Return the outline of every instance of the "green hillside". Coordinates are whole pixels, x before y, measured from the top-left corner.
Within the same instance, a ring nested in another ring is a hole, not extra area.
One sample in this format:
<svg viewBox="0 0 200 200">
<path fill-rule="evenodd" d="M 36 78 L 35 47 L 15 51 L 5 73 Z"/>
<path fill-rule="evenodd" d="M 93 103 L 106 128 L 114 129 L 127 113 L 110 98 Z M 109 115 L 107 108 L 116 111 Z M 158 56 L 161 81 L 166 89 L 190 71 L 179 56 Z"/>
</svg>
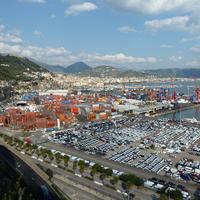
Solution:
<svg viewBox="0 0 200 200">
<path fill-rule="evenodd" d="M 42 67 L 26 58 L 19 57 L 7 55 L 0 55 L 0 80 L 24 80 L 31 79 L 30 76 L 31 74 L 32 76 L 33 72 L 40 72 L 47 71 L 46 69 L 42 68 Z"/>
<path fill-rule="evenodd" d="M 128 70 L 123 70 L 119 68 L 111 67 L 113 66 L 107 66 L 103 65 L 105 66 L 100 66 L 92 68 L 89 70 L 85 71 L 80 75 L 87 75 L 99 77 L 119 77 L 117 78 L 124 77 L 143 77 L 148 75 L 147 73 L 139 72 L 140 71 Z"/>
</svg>

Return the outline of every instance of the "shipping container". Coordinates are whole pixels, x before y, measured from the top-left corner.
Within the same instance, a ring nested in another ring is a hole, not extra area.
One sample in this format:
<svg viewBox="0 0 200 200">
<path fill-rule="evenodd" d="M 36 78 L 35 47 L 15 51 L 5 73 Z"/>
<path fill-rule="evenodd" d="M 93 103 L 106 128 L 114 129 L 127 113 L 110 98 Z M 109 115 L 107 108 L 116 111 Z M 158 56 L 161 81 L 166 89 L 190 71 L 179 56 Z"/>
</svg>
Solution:
<svg viewBox="0 0 200 200">
<path fill-rule="evenodd" d="M 75 114 L 75 115 L 79 114 L 79 108 L 74 106 L 72 106 L 71 109 L 71 113 Z"/>
<path fill-rule="evenodd" d="M 92 112 L 91 111 L 88 115 L 88 119 L 89 121 L 93 121 L 96 120 L 96 114 Z"/>
<path fill-rule="evenodd" d="M 102 121 L 103 120 L 107 119 L 107 115 L 106 112 L 101 112 L 103 113 L 99 113 L 99 117 Z"/>
<path fill-rule="evenodd" d="M 38 129 L 42 128 L 46 128 L 47 126 L 47 119 L 45 118 L 37 118 L 36 121 L 36 128 Z"/>
<path fill-rule="evenodd" d="M 100 105 L 98 104 L 93 104 L 92 107 L 92 111 L 95 111 L 93 112 L 98 111 L 100 110 Z"/>
</svg>

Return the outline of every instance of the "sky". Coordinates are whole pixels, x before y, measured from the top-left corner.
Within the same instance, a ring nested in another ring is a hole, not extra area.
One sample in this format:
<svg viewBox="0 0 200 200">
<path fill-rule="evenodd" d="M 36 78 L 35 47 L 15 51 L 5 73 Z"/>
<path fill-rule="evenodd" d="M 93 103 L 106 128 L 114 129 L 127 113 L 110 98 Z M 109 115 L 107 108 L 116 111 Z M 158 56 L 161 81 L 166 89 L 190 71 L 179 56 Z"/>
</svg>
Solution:
<svg viewBox="0 0 200 200">
<path fill-rule="evenodd" d="M 38 61 L 52 65 L 57 65 L 66 66 L 75 62 L 81 61 L 85 62 L 91 66 L 106 65 L 111 65 L 117 67 L 141 70 L 145 69 L 178 67 L 185 68 L 200 68 L 200 0 L 2 0 L 0 3 L 0 53 L 8 53 L 13 55 L 17 55 L 34 59 Z"/>
</svg>

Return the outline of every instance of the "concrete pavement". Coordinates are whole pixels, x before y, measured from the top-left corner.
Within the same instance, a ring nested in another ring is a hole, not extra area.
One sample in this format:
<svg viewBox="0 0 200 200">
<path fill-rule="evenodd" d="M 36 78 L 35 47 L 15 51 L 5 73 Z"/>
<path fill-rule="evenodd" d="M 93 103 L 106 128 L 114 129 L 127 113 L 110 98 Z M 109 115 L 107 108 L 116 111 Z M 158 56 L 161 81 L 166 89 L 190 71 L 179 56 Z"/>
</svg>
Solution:
<svg viewBox="0 0 200 200">
<path fill-rule="evenodd" d="M 54 149 L 58 151 L 64 152 L 64 153 L 79 157 L 80 158 L 93 162 L 98 163 L 104 166 L 108 167 L 112 169 L 116 169 L 119 171 L 121 171 L 127 173 L 132 173 L 140 177 L 140 178 L 147 179 L 154 177 L 159 179 L 164 180 L 168 182 L 172 182 L 175 184 L 180 184 L 186 187 L 189 192 L 194 193 L 198 186 L 196 183 L 187 183 L 180 180 L 176 180 L 170 177 L 166 176 L 158 175 L 158 174 L 137 168 L 116 162 L 103 158 L 97 155 L 89 155 L 82 151 L 76 150 L 76 149 L 61 145 L 62 144 L 57 144 L 49 142 L 42 144 L 42 146 L 46 147 L 49 149 Z"/>
</svg>

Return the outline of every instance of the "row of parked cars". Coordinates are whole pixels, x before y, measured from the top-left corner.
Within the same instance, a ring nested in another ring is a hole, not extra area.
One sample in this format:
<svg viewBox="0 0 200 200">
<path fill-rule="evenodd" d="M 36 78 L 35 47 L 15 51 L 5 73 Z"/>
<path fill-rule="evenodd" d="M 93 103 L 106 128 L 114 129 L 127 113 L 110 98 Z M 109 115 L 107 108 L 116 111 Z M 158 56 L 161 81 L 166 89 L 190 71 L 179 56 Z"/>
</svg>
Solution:
<svg viewBox="0 0 200 200">
<path fill-rule="evenodd" d="M 134 163 L 134 166 L 142 169 L 147 170 L 151 172 L 154 172 L 158 174 L 159 173 L 165 168 L 168 166 L 168 162 L 164 159 L 159 157 L 160 156 L 154 155 L 149 155 L 145 156 L 142 160 L 141 158 L 135 165 Z"/>
<path fill-rule="evenodd" d="M 123 149 L 120 151 L 109 157 L 109 159 L 115 161 L 126 164 L 131 164 L 133 160 L 135 160 L 140 155 L 140 151 L 136 148 L 130 147 Z"/>
<path fill-rule="evenodd" d="M 200 144 L 195 144 L 197 145 L 192 146 L 189 152 L 189 153 L 193 155 L 200 156 Z"/>
<path fill-rule="evenodd" d="M 180 185 L 177 185 L 171 182 L 167 182 L 163 180 L 160 180 L 156 178 L 151 178 L 153 179 L 149 179 L 144 182 L 144 187 L 154 190 L 158 192 L 165 192 L 167 194 L 171 191 L 179 190 L 182 194 L 184 200 L 190 200 L 191 198 L 190 194 L 189 193 L 184 186 Z"/>
<path fill-rule="evenodd" d="M 174 124 L 175 125 L 170 124 L 166 124 L 158 131 L 144 139 L 143 143 L 146 144 L 152 144 L 152 143 L 158 147 L 160 147 L 167 150 L 168 151 L 163 151 L 162 153 L 176 154 L 182 152 L 180 151 L 184 151 L 195 144 L 200 138 L 200 130 L 196 127 L 183 126 Z M 200 154 L 200 150 L 197 146 L 193 146 L 195 147 L 190 151 L 191 154 L 195 154 L 196 155 Z"/>
<path fill-rule="evenodd" d="M 139 150 L 141 143 L 145 144 L 141 147 L 147 148 L 148 144 L 153 144 L 157 147 L 162 147 L 167 149 L 167 153 L 173 152 L 174 153 L 180 153 L 183 147 L 187 147 L 197 140 L 200 136 L 200 130 L 194 127 L 189 127 L 173 124 L 175 125 L 170 124 L 166 119 L 150 119 L 143 116 L 137 116 L 127 117 L 126 116 L 119 118 L 105 121 L 89 122 L 78 125 L 62 131 L 58 131 L 51 134 L 50 135 L 48 140 L 66 145 L 74 146 L 77 149 L 85 151 L 94 154 L 101 154 L 111 160 L 135 166 L 139 168 L 157 173 L 160 172 L 168 166 L 168 162 L 159 156 L 151 154 L 147 151 L 144 158 L 140 158 Z M 131 148 L 130 153 L 128 149 L 132 146 L 136 148 Z M 164 150 L 160 150 L 160 153 L 164 153 Z M 117 149 L 123 147 L 121 151 Z M 124 148 L 126 152 L 122 152 Z"/>
<path fill-rule="evenodd" d="M 169 173 L 171 173 L 170 175 L 178 178 L 179 179 L 184 179 L 185 181 L 189 181 L 191 180 L 197 182 L 195 183 L 200 183 L 200 161 L 196 161 L 191 159 L 183 158 L 177 163 L 176 168 L 173 168 L 169 169 Z"/>
</svg>

